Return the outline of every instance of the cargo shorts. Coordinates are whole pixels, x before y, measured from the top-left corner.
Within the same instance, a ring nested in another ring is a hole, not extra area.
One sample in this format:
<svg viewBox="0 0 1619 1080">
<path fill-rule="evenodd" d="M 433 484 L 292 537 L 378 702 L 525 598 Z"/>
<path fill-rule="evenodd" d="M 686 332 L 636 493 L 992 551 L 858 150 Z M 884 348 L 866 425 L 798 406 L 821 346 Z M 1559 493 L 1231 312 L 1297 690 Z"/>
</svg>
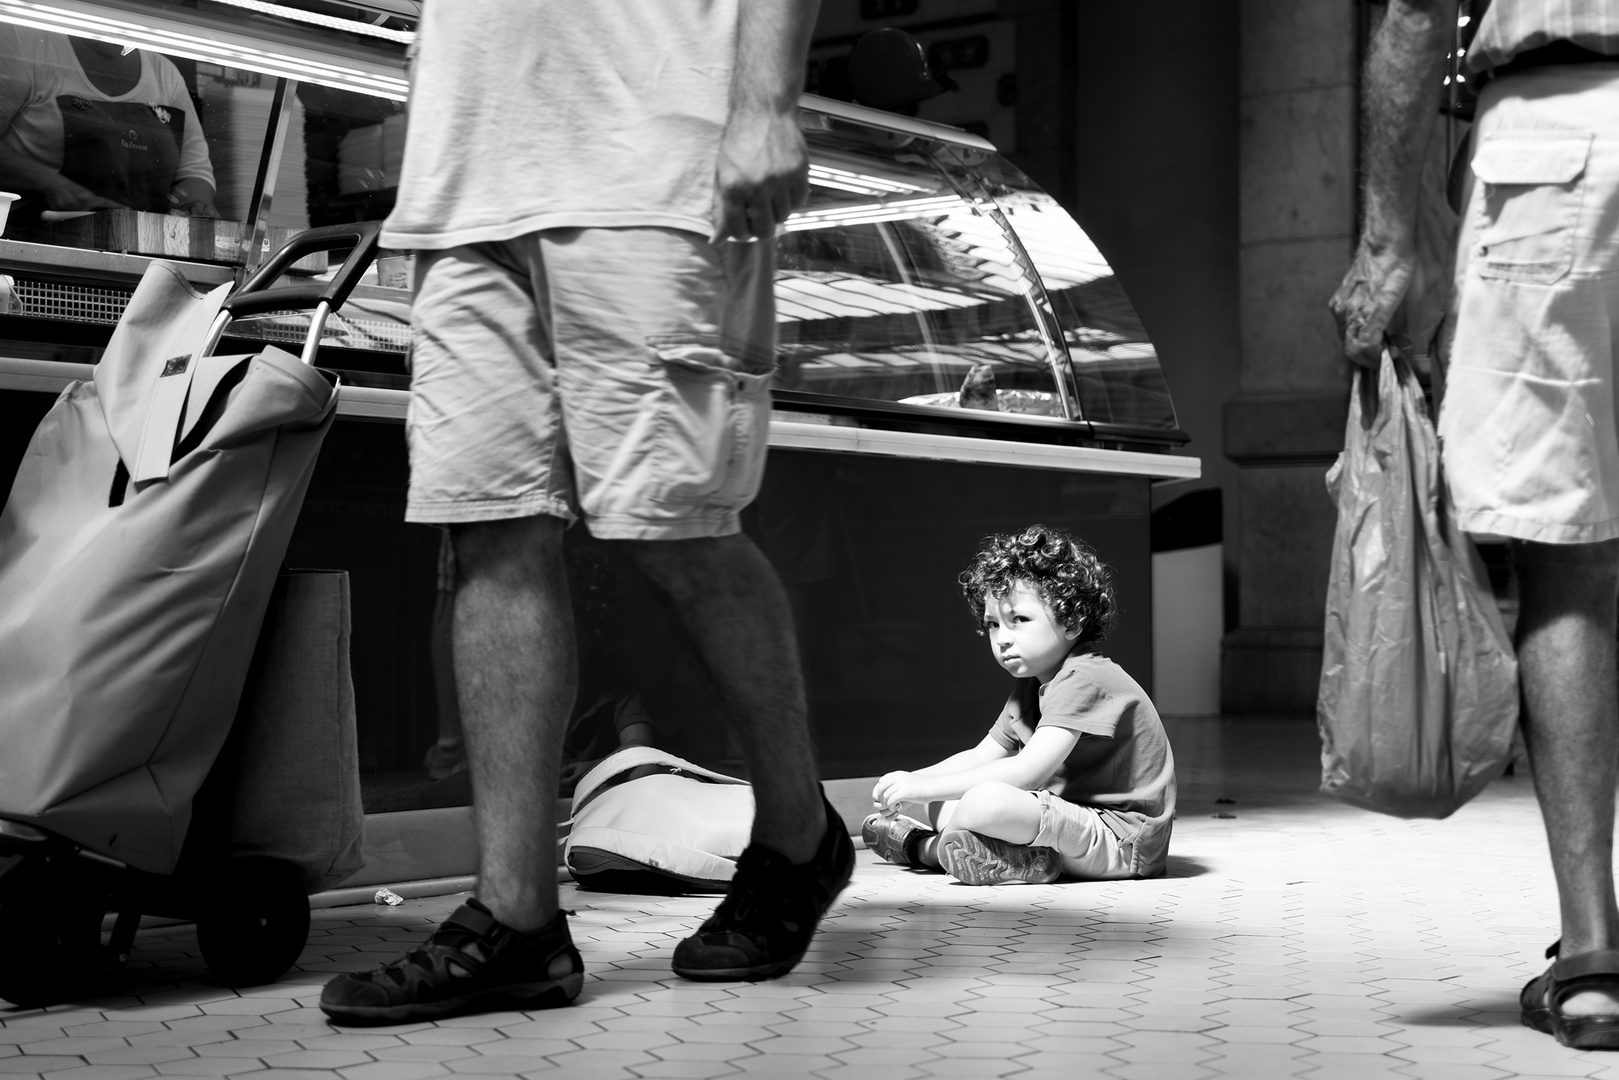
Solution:
<svg viewBox="0 0 1619 1080">
<path fill-rule="evenodd" d="M 406 520 L 420 523 L 457 524 L 545 515 L 584 521 L 592 534 L 603 539 L 684 539 L 738 533 L 740 511 L 757 494 L 765 461 L 774 355 L 773 244 L 711 243 L 696 233 L 664 228 L 547 229 L 508 240 L 419 253 L 413 309 L 412 391 L 407 423 L 411 471 Z"/>
<path fill-rule="evenodd" d="M 1619 537 L 1619 411 L 1616 407 L 1615 353 L 1619 340 L 1619 62 L 1535 68 L 1488 82 L 1481 94 L 1474 137 L 1470 191 L 1458 241 L 1456 323 L 1439 423 L 1445 469 L 1459 525 L 1467 531 L 1546 543 L 1591 543 Z"/>
</svg>

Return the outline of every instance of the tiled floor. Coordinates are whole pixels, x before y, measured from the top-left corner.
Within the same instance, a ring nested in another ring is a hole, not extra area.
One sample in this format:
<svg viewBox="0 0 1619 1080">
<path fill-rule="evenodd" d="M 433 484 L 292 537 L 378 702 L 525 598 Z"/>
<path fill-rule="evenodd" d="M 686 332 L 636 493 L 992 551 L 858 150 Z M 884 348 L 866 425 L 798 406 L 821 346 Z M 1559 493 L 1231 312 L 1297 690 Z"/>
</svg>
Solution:
<svg viewBox="0 0 1619 1080">
<path fill-rule="evenodd" d="M 589 975 L 583 996 L 568 1010 L 499 1014 L 379 1029 L 335 1030 L 314 1006 L 327 974 L 385 960 L 455 906 L 455 896 L 319 912 L 302 966 L 277 985 L 235 993 L 208 982 L 188 928 L 144 931 L 124 995 L 41 1012 L 0 1011 L 0 1072 L 62 1080 L 125 1080 L 164 1075 L 404 1080 L 460 1074 L 578 1078 L 767 1076 L 1109 1078 L 1147 1080 L 1224 1076 L 1352 1080 L 1383 1075 L 1438 1080 L 1508 1077 L 1619 1077 L 1619 1054 L 1574 1053 L 1517 1024 L 1516 990 L 1542 967 L 1541 950 L 1556 934 L 1549 872 L 1528 780 L 1508 777 L 1447 822 L 1402 822 L 1336 806 L 1313 796 L 1317 749 L 1310 723 L 1203 721 L 1172 726 L 1183 789 L 1170 876 L 1158 881 L 975 889 L 879 864 L 863 851 L 859 871 L 798 972 L 767 984 L 687 984 L 668 972 L 670 949 L 712 906 L 712 898 L 643 898 L 566 890 Z"/>
</svg>

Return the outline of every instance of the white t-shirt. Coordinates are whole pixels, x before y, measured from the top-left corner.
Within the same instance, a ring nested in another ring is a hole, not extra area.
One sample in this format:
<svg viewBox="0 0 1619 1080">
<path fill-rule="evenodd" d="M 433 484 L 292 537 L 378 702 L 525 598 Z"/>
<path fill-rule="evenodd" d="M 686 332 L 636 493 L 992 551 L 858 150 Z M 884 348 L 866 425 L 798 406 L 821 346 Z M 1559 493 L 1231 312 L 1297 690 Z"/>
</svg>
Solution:
<svg viewBox="0 0 1619 1080">
<path fill-rule="evenodd" d="M 183 179 L 198 179 L 215 184 L 206 143 L 185 83 L 172 61 L 156 53 L 140 49 L 141 73 L 133 88 L 121 95 L 108 95 L 90 83 L 67 36 L 0 22 L 0 139 L 7 147 L 55 170 L 73 172 L 72 141 L 91 139 L 98 124 L 118 119 L 118 115 L 102 116 L 106 108 L 130 110 L 140 118 L 136 141 L 167 137 L 173 139 L 173 146 L 144 145 L 127 148 L 138 172 L 141 162 L 162 159 L 160 192 L 151 192 L 153 205 L 138 208 L 167 211 L 167 187 Z M 87 187 L 125 202 L 120 192 L 99 183 L 100 176 L 70 176 Z M 85 160 L 96 161 L 93 145 Z"/>
<path fill-rule="evenodd" d="M 660 226 L 709 234 L 717 147 L 727 110 L 740 0 L 452 0 L 425 4 L 414 65 L 407 138 L 397 202 L 383 229 L 383 245 L 400 248 L 438 248 L 510 238 L 544 228 Z"/>
</svg>

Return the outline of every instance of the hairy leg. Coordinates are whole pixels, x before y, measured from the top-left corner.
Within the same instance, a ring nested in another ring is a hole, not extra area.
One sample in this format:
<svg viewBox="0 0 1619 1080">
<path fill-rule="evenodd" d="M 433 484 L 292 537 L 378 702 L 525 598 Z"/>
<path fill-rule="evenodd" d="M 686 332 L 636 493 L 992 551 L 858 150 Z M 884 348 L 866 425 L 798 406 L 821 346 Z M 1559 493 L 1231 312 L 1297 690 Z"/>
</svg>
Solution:
<svg viewBox="0 0 1619 1080">
<path fill-rule="evenodd" d="M 1560 902 L 1563 956 L 1619 947 L 1619 914 L 1612 870 L 1616 780 L 1619 769 L 1619 717 L 1616 713 L 1616 619 L 1619 615 L 1619 541 L 1585 545 L 1516 544 L 1521 600 L 1517 640 L 1525 715 L 1523 721 L 1537 796 L 1542 810 Z M 1570 999 L 1564 1010 L 1571 1013 L 1613 1013 L 1619 1003 L 1603 994 L 1585 993 Z"/>
<path fill-rule="evenodd" d="M 756 792 L 753 840 L 801 864 L 813 857 L 826 825 L 795 637 L 784 591 L 772 567 L 751 540 L 741 534 L 725 537 L 667 541 L 624 541 L 627 553 L 665 599 L 681 631 L 688 636 L 741 742 Z"/>
<path fill-rule="evenodd" d="M 576 649 L 561 547 L 564 522 L 550 516 L 454 526 L 452 533 L 459 570 L 454 610 L 454 661 L 461 716 L 474 790 L 474 811 L 480 854 L 479 898 L 500 921 L 517 930 L 534 930 L 557 914 L 555 818 L 561 744 L 576 689 Z"/>
</svg>

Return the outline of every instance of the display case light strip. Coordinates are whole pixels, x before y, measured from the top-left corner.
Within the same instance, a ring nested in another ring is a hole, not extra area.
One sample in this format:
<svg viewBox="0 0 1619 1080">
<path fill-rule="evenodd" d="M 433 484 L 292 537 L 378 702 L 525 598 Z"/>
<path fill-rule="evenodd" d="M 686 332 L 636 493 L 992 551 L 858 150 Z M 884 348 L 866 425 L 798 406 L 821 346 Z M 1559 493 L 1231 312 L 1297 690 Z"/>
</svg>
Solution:
<svg viewBox="0 0 1619 1080">
<path fill-rule="evenodd" d="M 783 227 L 787 232 L 795 231 L 951 214 L 964 209 L 964 203 L 954 195 L 837 207 L 799 212 L 790 217 Z"/>
<path fill-rule="evenodd" d="M 287 20 L 379 38 L 408 46 L 416 39 L 415 31 L 394 30 L 375 25 L 285 6 L 260 0 L 215 0 L 215 2 Z"/>
<path fill-rule="evenodd" d="M 852 171 L 811 162 L 809 166 L 809 181 L 814 185 L 872 195 L 904 194 L 937 190 L 926 186 L 894 180 L 865 173 Z"/>
<path fill-rule="evenodd" d="M 0 0 L 0 19 L 38 29 L 147 48 L 161 52 L 347 90 L 403 102 L 408 98 L 408 81 L 400 75 L 325 62 L 312 57 L 263 49 L 216 36 L 206 37 L 156 25 L 146 25 L 83 11 L 23 0 Z"/>
</svg>

